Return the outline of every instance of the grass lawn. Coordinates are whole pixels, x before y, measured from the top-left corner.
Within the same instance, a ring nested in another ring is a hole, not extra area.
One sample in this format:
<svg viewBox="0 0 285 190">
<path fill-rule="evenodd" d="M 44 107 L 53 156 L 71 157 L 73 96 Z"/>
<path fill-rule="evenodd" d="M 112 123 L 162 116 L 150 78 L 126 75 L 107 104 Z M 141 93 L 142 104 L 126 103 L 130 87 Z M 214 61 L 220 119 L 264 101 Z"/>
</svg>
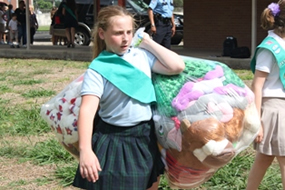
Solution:
<svg viewBox="0 0 285 190">
<path fill-rule="evenodd" d="M 46 25 L 48 26 L 39 26 L 38 31 L 49 31 L 50 27 L 50 25 Z"/>
<path fill-rule="evenodd" d="M 89 63 L 83 62 L 56 60 L 20 59 L 0 59 L 0 174 L 0 189 L 26 189 L 45 190 L 49 189 L 56 190 L 71 190 L 76 189 L 70 186 L 77 166 L 77 161 L 57 142 L 55 137 L 49 126 L 43 121 L 39 114 L 41 105 L 57 94 L 68 84 L 84 72 Z M 234 190 L 245 189 L 248 173 L 254 160 L 254 153 L 251 147 L 242 152 L 228 164 L 217 171 L 212 178 L 199 187 L 193 189 L 198 190 L 207 189 L 216 190 L 224 189 L 227 190 Z M 267 173 L 259 189 L 261 190 L 276 189 L 282 189 L 281 178 L 280 172 L 277 164 L 273 164 Z M 246 84 L 250 84 L 253 76 L 250 71 L 242 70 L 235 71 Z M 166 190 L 170 189 L 164 176 L 160 183 L 160 190 Z"/>
</svg>

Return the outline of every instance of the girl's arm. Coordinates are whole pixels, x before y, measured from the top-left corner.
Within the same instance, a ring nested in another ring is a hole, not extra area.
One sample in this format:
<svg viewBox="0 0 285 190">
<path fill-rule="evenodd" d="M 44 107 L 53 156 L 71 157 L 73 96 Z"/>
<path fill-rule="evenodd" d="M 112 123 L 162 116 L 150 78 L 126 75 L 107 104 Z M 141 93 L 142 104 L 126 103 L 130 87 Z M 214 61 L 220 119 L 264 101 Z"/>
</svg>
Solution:
<svg viewBox="0 0 285 190">
<path fill-rule="evenodd" d="M 155 72 L 162 74 L 168 75 L 172 75 L 181 73 L 184 69 L 185 68 L 185 64 L 181 57 L 176 53 L 162 46 L 151 39 L 150 38 L 148 34 L 144 33 L 143 34 L 143 39 L 139 47 L 143 48 L 147 50 L 156 56 L 157 60 L 154 65 L 152 69 Z"/>
<path fill-rule="evenodd" d="M 262 96 L 262 90 L 266 79 L 268 75 L 268 73 L 257 70 L 255 72 L 254 78 L 252 84 L 252 90 L 255 95 L 255 103 L 257 110 L 259 118 L 261 119 L 261 114 Z M 263 124 L 261 123 L 262 125 L 260 129 L 259 133 L 255 140 L 258 144 L 263 138 Z"/>
<path fill-rule="evenodd" d="M 97 158 L 92 149 L 92 143 L 93 123 L 94 119 L 99 103 L 99 99 L 97 96 L 91 95 L 84 95 L 83 97 L 82 95 L 82 100 L 79 113 L 78 126 L 79 143 L 80 161 L 80 172 L 83 178 L 87 178 L 89 182 L 90 181 L 94 182 L 99 179 L 98 172 L 98 171 L 102 171 L 101 170 L 100 164 Z"/>
</svg>

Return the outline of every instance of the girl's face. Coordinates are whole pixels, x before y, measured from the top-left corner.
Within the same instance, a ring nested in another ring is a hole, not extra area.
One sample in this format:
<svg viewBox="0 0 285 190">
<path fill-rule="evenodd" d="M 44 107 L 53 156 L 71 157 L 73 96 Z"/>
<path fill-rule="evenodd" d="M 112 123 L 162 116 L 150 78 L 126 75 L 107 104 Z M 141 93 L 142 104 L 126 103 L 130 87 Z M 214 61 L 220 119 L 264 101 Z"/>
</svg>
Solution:
<svg viewBox="0 0 285 190">
<path fill-rule="evenodd" d="M 111 18 L 110 19 L 110 26 L 108 27 L 106 31 L 105 31 L 101 28 L 98 30 L 100 38 L 105 41 L 106 45 L 106 50 L 117 54 L 120 55 L 124 54 L 128 49 L 131 43 L 133 36 L 133 21 L 131 17 L 129 16 L 115 16 Z"/>
</svg>

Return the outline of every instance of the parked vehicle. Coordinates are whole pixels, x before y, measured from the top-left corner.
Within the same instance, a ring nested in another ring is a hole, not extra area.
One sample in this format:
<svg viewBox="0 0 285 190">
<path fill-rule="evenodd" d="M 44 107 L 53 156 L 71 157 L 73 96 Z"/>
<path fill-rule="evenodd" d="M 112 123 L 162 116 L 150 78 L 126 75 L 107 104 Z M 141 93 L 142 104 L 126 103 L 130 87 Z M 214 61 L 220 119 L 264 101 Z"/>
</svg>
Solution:
<svg viewBox="0 0 285 190">
<path fill-rule="evenodd" d="M 76 0 L 77 5 L 78 21 L 78 27 L 75 34 L 75 45 L 81 45 L 88 46 L 91 41 L 91 31 L 93 27 L 94 23 L 94 16 L 93 11 L 94 9 L 93 4 L 94 0 Z M 126 9 L 132 13 L 135 16 L 137 28 L 144 27 L 146 32 L 150 31 L 150 24 L 147 11 L 148 5 L 142 0 L 126 0 Z M 178 45 L 182 41 L 183 37 L 183 16 L 174 14 L 175 18 L 176 32 L 172 39 L 171 43 L 174 45 Z M 63 23 L 55 24 L 53 30 L 53 34 L 59 36 L 65 37 L 65 31 Z M 110 5 L 118 4 L 118 0 L 100 0 L 100 8 Z"/>
</svg>

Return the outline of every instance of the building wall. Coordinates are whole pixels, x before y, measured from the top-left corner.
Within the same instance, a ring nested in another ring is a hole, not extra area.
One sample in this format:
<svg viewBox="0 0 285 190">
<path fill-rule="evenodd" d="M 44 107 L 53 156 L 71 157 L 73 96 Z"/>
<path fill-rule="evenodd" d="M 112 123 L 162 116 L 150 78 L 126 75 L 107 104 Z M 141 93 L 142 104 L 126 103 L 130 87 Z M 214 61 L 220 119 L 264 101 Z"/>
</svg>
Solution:
<svg viewBox="0 0 285 190">
<path fill-rule="evenodd" d="M 251 49 L 251 30 L 252 8 L 252 0 L 241 1 L 239 0 L 217 0 L 213 1 L 205 0 L 184 0 L 184 34 L 183 38 L 185 48 L 200 50 L 213 50 L 222 52 L 223 48 L 223 42 L 227 36 L 233 36 L 237 38 L 238 46 L 247 46 Z M 257 44 L 260 43 L 267 33 L 260 26 L 260 16 L 265 7 L 273 1 L 271 0 L 257 0 Z"/>
</svg>

